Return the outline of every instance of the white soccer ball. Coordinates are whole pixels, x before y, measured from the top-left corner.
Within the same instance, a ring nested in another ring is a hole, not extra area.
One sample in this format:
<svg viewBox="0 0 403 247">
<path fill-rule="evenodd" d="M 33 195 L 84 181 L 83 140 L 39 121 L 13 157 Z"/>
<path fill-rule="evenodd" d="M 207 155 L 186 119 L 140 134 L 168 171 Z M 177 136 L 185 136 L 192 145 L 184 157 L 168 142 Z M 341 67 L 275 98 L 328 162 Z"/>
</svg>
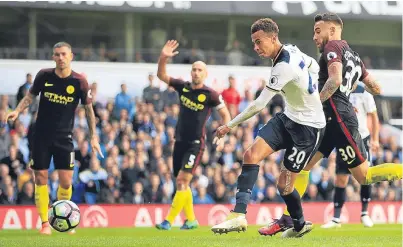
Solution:
<svg viewBox="0 0 403 247">
<path fill-rule="evenodd" d="M 78 207 L 74 202 L 67 200 L 62 200 L 54 202 L 48 212 L 48 216 L 49 224 L 56 230 L 60 232 L 66 232 L 71 230 L 78 226 L 80 222 L 80 211 Z"/>
</svg>

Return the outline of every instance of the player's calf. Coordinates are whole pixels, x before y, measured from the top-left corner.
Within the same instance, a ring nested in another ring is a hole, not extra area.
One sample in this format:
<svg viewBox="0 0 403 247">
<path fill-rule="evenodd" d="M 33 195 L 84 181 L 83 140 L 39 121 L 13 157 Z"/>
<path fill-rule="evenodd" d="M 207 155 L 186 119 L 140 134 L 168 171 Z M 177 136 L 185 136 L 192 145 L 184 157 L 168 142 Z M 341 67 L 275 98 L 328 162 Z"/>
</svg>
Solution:
<svg viewBox="0 0 403 247">
<path fill-rule="evenodd" d="M 298 232 L 304 227 L 305 223 L 305 219 L 304 219 L 302 207 L 300 197 L 297 191 L 294 189 L 291 193 L 286 195 L 282 192 L 281 195 L 287 206 L 289 212 L 292 219 L 295 230 Z"/>
<path fill-rule="evenodd" d="M 236 204 L 234 210 L 234 212 L 239 213 L 246 214 L 246 209 L 248 204 L 250 200 L 252 189 L 257 179 L 257 178 L 259 171 L 259 166 L 254 164 L 255 165 L 248 165 L 244 164 L 242 167 L 242 171 L 238 178 L 238 184 L 237 188 L 238 188 L 236 195 Z"/>
<path fill-rule="evenodd" d="M 368 214 L 368 206 L 371 199 L 371 185 L 362 185 L 361 188 L 360 193 L 362 205 L 361 214 L 361 221 L 365 227 L 371 227 L 374 225 L 371 219 Z"/>
<path fill-rule="evenodd" d="M 42 227 L 40 231 L 41 234 L 49 235 L 51 232 L 50 233 L 50 228 L 48 222 L 48 214 L 49 198 L 47 182 L 48 172 L 47 170 L 35 170 L 35 204 L 42 223 Z"/>
<path fill-rule="evenodd" d="M 257 179 L 258 174 L 259 170 L 259 166 L 255 164 L 244 164 L 242 167 L 242 171 L 238 178 L 238 183 L 236 197 L 236 204 L 234 209 L 224 222 L 221 223 L 212 227 L 212 231 L 215 233 L 226 233 L 234 231 L 246 231 L 247 227 L 247 223 L 245 215 L 247 206 L 250 200 L 252 189 Z"/>
<path fill-rule="evenodd" d="M 161 223 L 156 225 L 157 229 L 166 230 L 171 229 L 171 226 L 178 214 L 184 209 L 185 205 L 191 203 L 190 199 L 191 195 L 191 191 L 189 188 L 190 181 L 192 178 L 192 174 L 184 171 L 180 171 L 177 177 L 177 190 L 174 197 L 168 214 L 165 220 Z M 195 220 L 193 209 L 193 205 L 187 205 L 188 207 L 185 212 L 189 218 L 189 213 L 193 219 L 189 219 L 192 221 Z"/>
<path fill-rule="evenodd" d="M 293 221 L 294 228 L 296 232 L 300 232 L 304 227 L 306 223 L 303 214 L 300 195 L 294 187 L 294 182 L 297 174 L 289 171 L 283 167 L 279 177 L 277 186 L 281 196 L 285 202 L 288 210 Z"/>
<path fill-rule="evenodd" d="M 371 185 L 362 185 L 361 188 L 360 192 L 362 205 L 361 214 L 361 221 L 365 228 L 366 227 L 372 227 L 374 224 L 368 214 L 368 205 L 371 199 Z"/>
<path fill-rule="evenodd" d="M 58 186 L 57 195 L 57 199 L 60 200 L 70 200 L 72 195 L 72 187 L 71 185 L 66 188 L 64 188 L 60 185 Z"/>
<path fill-rule="evenodd" d="M 72 179 L 74 171 L 72 170 L 58 170 L 59 181 L 59 185 L 57 193 L 57 199 L 60 200 L 70 200 L 72 195 Z"/>
</svg>

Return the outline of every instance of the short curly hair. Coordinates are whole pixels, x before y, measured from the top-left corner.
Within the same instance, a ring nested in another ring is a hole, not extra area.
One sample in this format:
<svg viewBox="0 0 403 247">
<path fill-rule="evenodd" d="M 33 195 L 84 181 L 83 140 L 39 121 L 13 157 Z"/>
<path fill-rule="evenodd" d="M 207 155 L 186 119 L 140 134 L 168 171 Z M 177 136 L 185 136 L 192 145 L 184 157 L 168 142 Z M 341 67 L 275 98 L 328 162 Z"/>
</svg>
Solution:
<svg viewBox="0 0 403 247">
<path fill-rule="evenodd" d="M 272 20 L 273 19 L 267 18 L 263 18 L 254 22 L 251 27 L 251 34 L 252 34 L 261 30 L 266 33 L 273 33 L 277 34 L 279 33 L 279 29 L 277 23 Z"/>
<path fill-rule="evenodd" d="M 336 14 L 334 13 L 329 13 L 329 12 L 327 13 L 317 14 L 314 18 L 315 23 L 321 21 L 327 22 L 331 22 L 335 24 L 341 26 L 339 27 L 343 28 L 343 22 L 341 18 Z"/>
</svg>

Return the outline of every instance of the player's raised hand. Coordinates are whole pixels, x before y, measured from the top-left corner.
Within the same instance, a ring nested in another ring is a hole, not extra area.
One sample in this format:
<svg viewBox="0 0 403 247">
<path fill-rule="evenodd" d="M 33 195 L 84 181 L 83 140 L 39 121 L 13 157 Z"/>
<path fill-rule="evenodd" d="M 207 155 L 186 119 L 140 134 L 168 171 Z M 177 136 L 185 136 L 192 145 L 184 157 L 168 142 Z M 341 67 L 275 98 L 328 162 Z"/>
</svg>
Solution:
<svg viewBox="0 0 403 247">
<path fill-rule="evenodd" d="M 19 112 L 17 111 L 13 111 L 8 114 L 7 115 L 4 121 L 4 123 L 7 123 L 8 120 L 10 120 L 14 122 L 18 117 L 19 116 Z"/>
<path fill-rule="evenodd" d="M 167 57 L 168 58 L 176 56 L 179 52 L 180 51 L 174 51 L 178 48 L 179 44 L 176 40 L 168 40 L 166 44 L 164 46 L 161 52 L 161 56 L 163 57 Z"/>
<path fill-rule="evenodd" d="M 99 143 L 97 138 L 92 138 L 91 140 L 91 144 L 92 150 L 99 154 L 103 159 L 104 157 L 101 150 Z"/>
</svg>

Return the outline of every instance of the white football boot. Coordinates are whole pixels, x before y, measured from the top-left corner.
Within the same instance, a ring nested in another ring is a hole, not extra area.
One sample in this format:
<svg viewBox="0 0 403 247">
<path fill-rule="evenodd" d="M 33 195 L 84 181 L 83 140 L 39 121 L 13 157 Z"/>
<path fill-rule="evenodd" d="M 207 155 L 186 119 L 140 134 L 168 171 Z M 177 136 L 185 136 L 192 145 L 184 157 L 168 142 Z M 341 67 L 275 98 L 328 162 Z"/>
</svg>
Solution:
<svg viewBox="0 0 403 247">
<path fill-rule="evenodd" d="M 341 226 L 340 220 L 334 219 L 325 224 L 320 227 L 323 229 L 327 229 L 340 228 Z"/>
<path fill-rule="evenodd" d="M 231 212 L 227 217 L 225 221 L 212 227 L 211 230 L 215 233 L 219 233 L 219 234 L 231 232 L 236 231 L 238 232 L 247 230 L 247 221 L 245 216 L 246 215 L 241 213 Z"/>
<path fill-rule="evenodd" d="M 303 236 L 313 230 L 313 226 L 312 222 L 306 221 L 305 224 L 302 229 L 298 232 L 295 231 L 294 227 L 289 229 L 288 229 L 282 233 L 281 238 L 299 238 Z"/>
<path fill-rule="evenodd" d="M 366 227 L 373 227 L 374 223 L 373 222 L 369 216 L 368 214 L 365 214 L 361 216 L 361 221 L 365 228 Z"/>
</svg>

